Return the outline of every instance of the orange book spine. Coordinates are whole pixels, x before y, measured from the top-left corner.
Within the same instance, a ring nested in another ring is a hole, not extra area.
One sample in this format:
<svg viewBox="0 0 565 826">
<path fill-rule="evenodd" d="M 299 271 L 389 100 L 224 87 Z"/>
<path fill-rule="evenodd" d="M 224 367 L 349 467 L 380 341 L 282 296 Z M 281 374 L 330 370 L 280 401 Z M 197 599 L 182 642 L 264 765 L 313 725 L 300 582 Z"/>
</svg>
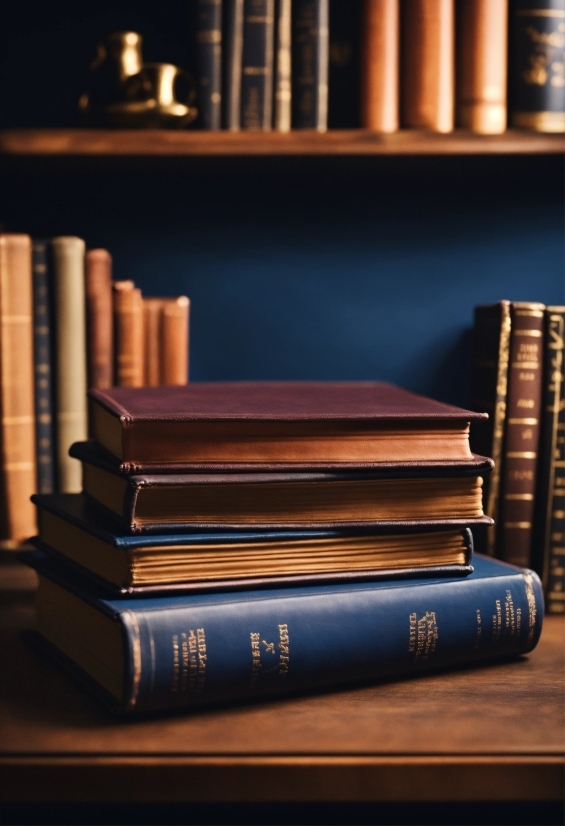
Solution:
<svg viewBox="0 0 565 826">
<path fill-rule="evenodd" d="M 399 0 L 364 0 L 361 33 L 361 124 L 366 128 L 383 133 L 389 133 L 397 131 L 399 127 Z"/>
<path fill-rule="evenodd" d="M 113 283 L 114 334 L 115 338 L 115 376 L 117 385 L 127 387 L 143 387 L 144 377 L 143 305 L 141 291 L 137 289 L 132 281 L 118 281 Z"/>
<path fill-rule="evenodd" d="M 29 236 L 21 234 L 0 234 L 0 303 L 1 327 L 0 367 L 2 474 L 3 514 L 2 527 L 4 538 L 16 541 L 24 540 L 36 532 L 35 508 L 29 500 L 36 487 L 36 463 L 35 440 L 33 332 L 32 261 L 32 242 Z"/>
<path fill-rule="evenodd" d="M 457 7 L 457 42 L 458 120 L 460 125 L 480 134 L 498 134 L 505 131 L 507 118 L 508 5 L 507 0 L 459 0 Z"/>
<path fill-rule="evenodd" d="M 175 299 L 163 301 L 161 328 L 161 385 L 182 385 L 187 384 L 189 371 L 189 316 L 190 302 L 186 296 L 181 296 Z"/>
<path fill-rule="evenodd" d="M 88 354 L 88 377 L 89 387 L 102 389 L 113 386 L 113 320 L 112 297 L 112 257 L 106 249 L 93 249 L 86 252 L 86 287 Z"/>
<path fill-rule="evenodd" d="M 144 324 L 144 386 L 160 386 L 161 360 L 161 330 L 163 299 L 150 297 L 151 298 L 143 298 Z"/>
<path fill-rule="evenodd" d="M 439 133 L 447 133 L 454 129 L 454 92 L 455 58 L 454 52 L 455 28 L 454 0 L 404 0 L 401 26 L 402 34 L 402 118 L 404 127 L 426 128 Z"/>
</svg>

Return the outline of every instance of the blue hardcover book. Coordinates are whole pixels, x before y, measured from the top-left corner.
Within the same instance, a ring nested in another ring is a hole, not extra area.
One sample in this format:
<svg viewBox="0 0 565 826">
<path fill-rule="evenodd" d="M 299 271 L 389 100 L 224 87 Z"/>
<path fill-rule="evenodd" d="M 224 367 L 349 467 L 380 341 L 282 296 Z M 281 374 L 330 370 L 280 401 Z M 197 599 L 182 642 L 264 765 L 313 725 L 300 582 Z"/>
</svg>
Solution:
<svg viewBox="0 0 565 826">
<path fill-rule="evenodd" d="M 34 313 L 34 361 L 35 395 L 36 445 L 37 459 L 37 490 L 43 494 L 51 493 L 55 488 L 54 438 L 53 415 L 53 384 L 51 334 L 51 309 L 48 264 L 48 242 L 44 240 L 35 240 L 33 244 L 33 291 Z"/>
<path fill-rule="evenodd" d="M 468 528 L 444 526 L 443 530 L 404 529 L 393 532 L 366 530 L 304 530 L 190 531 L 161 535 L 131 535 L 81 494 L 33 495 L 38 512 L 39 537 L 34 539 L 36 547 L 63 558 L 106 589 L 107 594 L 118 596 L 213 590 L 240 590 L 314 582 L 418 576 L 449 576 L 466 575 L 471 572 L 472 536 Z"/>
<path fill-rule="evenodd" d="M 285 589 L 130 599 L 104 599 L 42 554 L 28 554 L 28 562 L 39 571 L 38 610 L 38 633 L 46 648 L 90 684 L 114 709 L 130 713 L 193 707 L 207 702 L 228 701 L 419 673 L 429 670 L 519 656 L 533 650 L 540 636 L 544 609 L 541 582 L 535 573 L 484 557 L 477 557 L 474 572 L 466 578 L 331 584 Z"/>
</svg>

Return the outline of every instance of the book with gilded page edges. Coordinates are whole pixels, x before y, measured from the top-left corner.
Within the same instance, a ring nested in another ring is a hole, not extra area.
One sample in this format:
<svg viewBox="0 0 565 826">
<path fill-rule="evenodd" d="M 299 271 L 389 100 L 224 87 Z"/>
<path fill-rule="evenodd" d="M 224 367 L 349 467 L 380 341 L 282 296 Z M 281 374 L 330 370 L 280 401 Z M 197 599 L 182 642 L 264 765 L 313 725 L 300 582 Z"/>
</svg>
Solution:
<svg viewBox="0 0 565 826">
<path fill-rule="evenodd" d="M 238 472 L 143 473 L 123 474 L 118 461 L 93 443 L 76 443 L 71 449 L 71 456 L 81 461 L 83 469 L 83 492 L 119 520 L 131 532 L 161 532 L 175 529 L 216 528 L 242 529 L 354 527 L 379 525 L 394 528 L 398 526 L 490 524 L 482 512 L 482 475 L 493 467 L 489 459 L 474 457 L 466 463 L 426 466 L 406 465 L 399 462 L 366 471 Z"/>
<path fill-rule="evenodd" d="M 469 446 L 469 422 L 488 418 L 487 414 L 473 412 L 429 399 L 388 384 L 375 382 L 218 382 L 214 383 L 195 383 L 182 387 L 92 390 L 90 394 L 93 435 L 104 448 L 118 458 L 126 471 L 165 471 L 200 468 L 213 469 L 266 469 L 370 467 L 387 462 L 417 463 L 422 462 L 470 462 L 473 458 Z"/>
<path fill-rule="evenodd" d="M 108 599 L 45 554 L 29 554 L 26 561 L 39 571 L 38 632 L 32 637 L 99 694 L 113 710 L 129 713 L 179 709 L 217 701 L 230 701 L 399 676 L 417 675 L 433 669 L 480 663 L 527 654 L 536 646 L 541 632 L 544 608 L 541 584 L 535 573 L 483 557 L 475 558 L 475 571 L 467 577 L 329 584 L 280 589 L 128 599 Z"/>
</svg>

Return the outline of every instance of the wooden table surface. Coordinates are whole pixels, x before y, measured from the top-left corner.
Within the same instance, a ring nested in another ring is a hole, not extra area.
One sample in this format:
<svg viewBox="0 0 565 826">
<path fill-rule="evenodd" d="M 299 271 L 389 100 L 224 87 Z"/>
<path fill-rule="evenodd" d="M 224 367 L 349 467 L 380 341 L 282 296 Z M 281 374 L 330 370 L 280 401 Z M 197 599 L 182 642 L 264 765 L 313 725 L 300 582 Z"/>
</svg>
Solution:
<svg viewBox="0 0 565 826">
<path fill-rule="evenodd" d="M 547 617 L 540 643 L 532 655 L 517 661 L 333 692 L 128 722 L 113 719 L 69 676 L 20 640 L 21 630 L 34 624 L 34 610 L 27 579 L 12 571 L 11 580 L 16 589 L 5 593 L 0 608 L 0 802 L 119 802 L 296 801 L 509 801 L 558 800 L 563 797 L 564 735 L 564 619 Z"/>
</svg>

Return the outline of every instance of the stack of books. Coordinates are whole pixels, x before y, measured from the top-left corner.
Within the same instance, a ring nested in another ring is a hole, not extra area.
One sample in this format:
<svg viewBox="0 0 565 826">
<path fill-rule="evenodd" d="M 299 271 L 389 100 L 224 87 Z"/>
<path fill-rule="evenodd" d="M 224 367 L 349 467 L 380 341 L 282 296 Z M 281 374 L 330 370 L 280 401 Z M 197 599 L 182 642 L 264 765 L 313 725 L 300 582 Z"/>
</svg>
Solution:
<svg viewBox="0 0 565 826">
<path fill-rule="evenodd" d="M 158 710 L 338 684 L 524 653 L 534 648 L 541 630 L 543 600 L 537 575 L 493 560 L 473 558 L 471 527 L 492 522 L 482 511 L 482 476 L 492 469 L 492 460 L 470 453 L 469 422 L 485 417 L 380 383 L 266 383 L 196 384 L 183 387 L 91 390 L 92 441 L 75 444 L 70 453 L 83 464 L 83 494 L 36 495 L 39 525 L 38 550 L 25 557 L 40 573 L 37 641 L 91 685 L 114 708 L 129 712 Z"/>
</svg>

